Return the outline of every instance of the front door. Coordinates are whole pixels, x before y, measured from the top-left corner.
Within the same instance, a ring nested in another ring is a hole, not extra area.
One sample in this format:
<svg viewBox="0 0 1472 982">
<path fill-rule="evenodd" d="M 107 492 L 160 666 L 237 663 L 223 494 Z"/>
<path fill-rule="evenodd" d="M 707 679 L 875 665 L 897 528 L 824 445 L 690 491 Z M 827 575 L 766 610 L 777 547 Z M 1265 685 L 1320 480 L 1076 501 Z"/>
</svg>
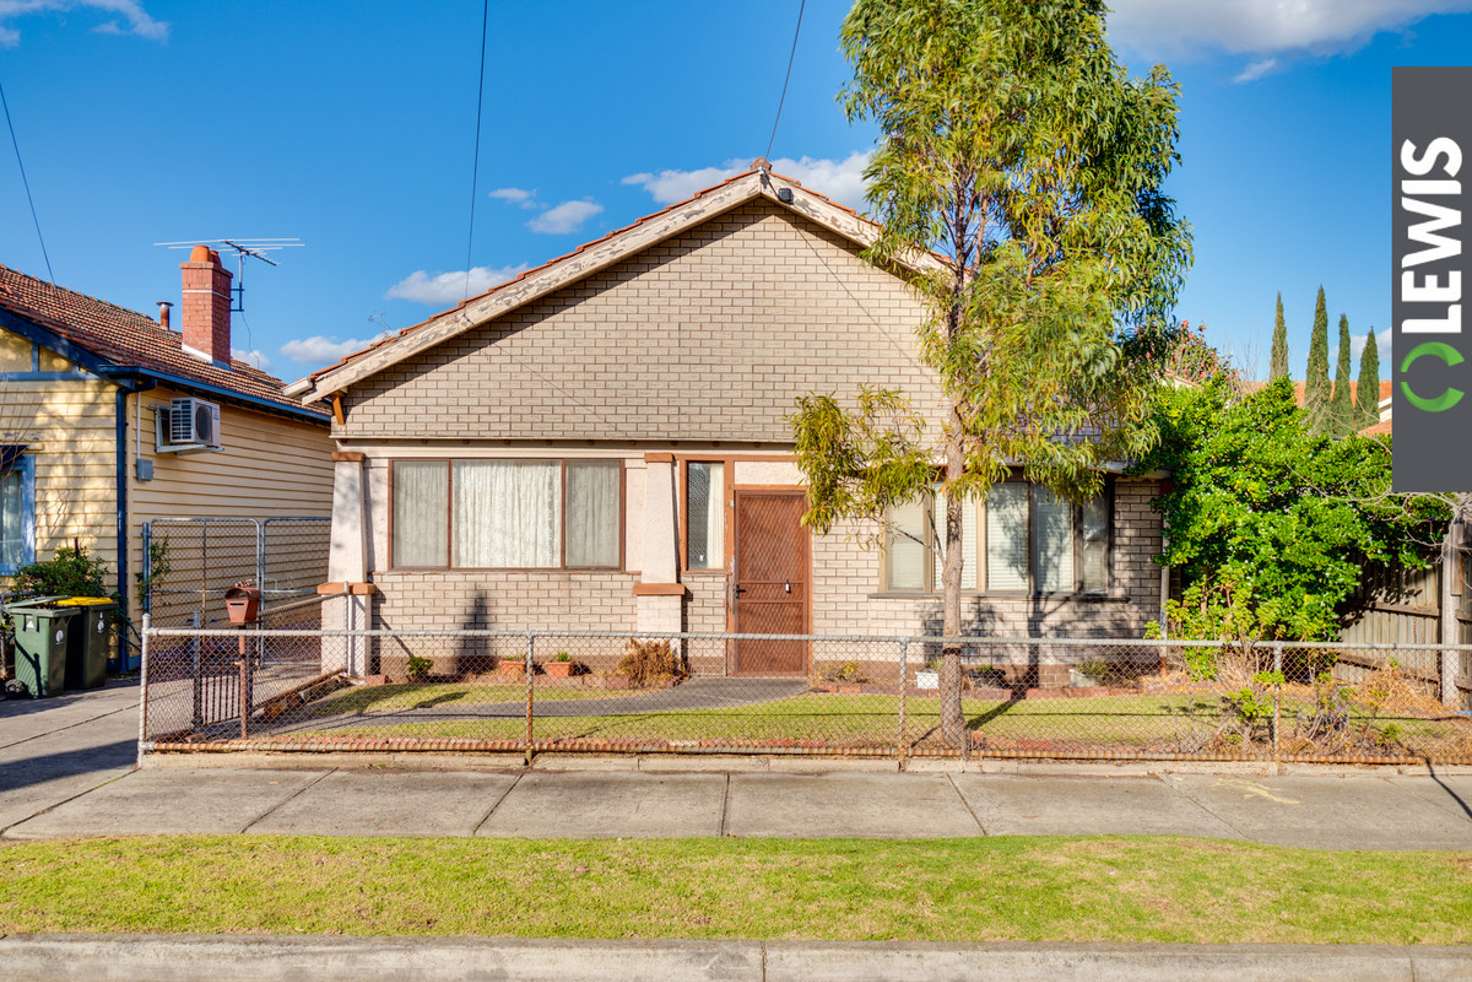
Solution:
<svg viewBox="0 0 1472 982">
<path fill-rule="evenodd" d="M 735 551 L 731 605 L 735 630 L 740 633 L 767 634 L 806 634 L 809 580 L 808 535 L 799 522 L 806 506 L 802 491 L 735 490 Z M 747 640 L 735 642 L 735 672 L 748 675 L 802 675 L 806 669 L 806 642 Z"/>
</svg>

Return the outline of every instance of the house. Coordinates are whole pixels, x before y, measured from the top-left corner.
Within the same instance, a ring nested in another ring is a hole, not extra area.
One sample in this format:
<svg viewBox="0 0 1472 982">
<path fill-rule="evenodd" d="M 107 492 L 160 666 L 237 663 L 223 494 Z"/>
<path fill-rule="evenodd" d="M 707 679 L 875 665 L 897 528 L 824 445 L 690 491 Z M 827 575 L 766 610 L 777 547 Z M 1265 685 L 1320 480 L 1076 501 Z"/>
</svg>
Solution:
<svg viewBox="0 0 1472 982">
<path fill-rule="evenodd" d="M 0 589 L 18 568 L 75 542 L 106 562 L 131 618 L 139 614 L 137 575 L 142 563 L 141 525 L 157 518 L 329 514 L 332 476 L 327 414 L 284 394 L 282 382 L 231 354 L 231 275 L 213 250 L 199 245 L 181 266 L 182 316 L 178 330 L 170 326 L 170 304 L 161 302 L 158 320 L 0 265 L 0 537 Z M 195 581 L 239 574 L 239 568 L 199 570 L 176 556 L 176 576 Z"/>
<path fill-rule="evenodd" d="M 860 257 L 877 228 L 856 213 L 757 163 L 745 172 L 534 269 L 293 384 L 287 392 L 332 408 L 336 467 L 331 578 L 355 592 L 331 616 L 387 629 L 558 627 L 622 631 L 889 634 L 939 633 L 940 617 L 933 550 L 902 535 L 875 543 L 872 529 L 853 524 L 817 537 L 800 523 L 806 505 L 789 422 L 798 396 L 818 390 L 851 397 L 863 383 L 900 387 L 934 419 L 940 390 L 917 354 L 915 330 L 924 308 L 905 278 L 932 259 L 890 273 Z M 998 486 L 987 503 L 968 511 L 964 581 L 967 630 L 997 635 L 1139 636 L 1161 607 L 1161 520 L 1151 507 L 1159 482 L 1117 474 L 1102 498 L 1081 510 L 1019 480 Z M 741 641 L 726 647 L 725 671 L 799 675 L 811 669 L 804 644 Z M 392 671 L 396 655 L 358 646 L 342 654 L 351 672 Z M 927 500 L 893 517 L 920 537 L 936 506 Z"/>
</svg>

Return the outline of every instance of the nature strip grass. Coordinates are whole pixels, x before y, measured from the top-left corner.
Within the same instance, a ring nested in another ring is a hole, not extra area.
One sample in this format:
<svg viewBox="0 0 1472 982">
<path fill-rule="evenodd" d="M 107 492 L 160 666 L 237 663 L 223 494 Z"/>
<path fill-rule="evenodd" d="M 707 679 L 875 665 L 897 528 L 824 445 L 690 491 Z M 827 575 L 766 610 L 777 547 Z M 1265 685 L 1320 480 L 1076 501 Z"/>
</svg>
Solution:
<svg viewBox="0 0 1472 982">
<path fill-rule="evenodd" d="M 996 940 L 1448 944 L 1472 944 L 1472 854 L 1436 852 L 1329 852 L 1180 837 L 1010 837 L 925 841 L 712 839 L 563 841 L 239 836 L 54 840 L 0 845 L 0 932 L 182 932 L 437 935 L 611 938 L 705 938 L 980 941 Z"/>
</svg>

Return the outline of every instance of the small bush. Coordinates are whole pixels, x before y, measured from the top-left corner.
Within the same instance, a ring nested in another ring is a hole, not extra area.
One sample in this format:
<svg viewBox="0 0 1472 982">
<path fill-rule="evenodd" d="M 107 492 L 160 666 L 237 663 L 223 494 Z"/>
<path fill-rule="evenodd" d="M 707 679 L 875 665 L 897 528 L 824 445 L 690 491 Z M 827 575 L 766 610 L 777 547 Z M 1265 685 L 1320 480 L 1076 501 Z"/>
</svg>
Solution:
<svg viewBox="0 0 1472 982">
<path fill-rule="evenodd" d="M 628 679 L 630 686 L 636 688 L 651 687 L 682 679 L 689 674 L 668 640 L 646 640 L 630 639 L 626 653 L 615 668 L 616 673 Z"/>
<path fill-rule="evenodd" d="M 868 678 L 862 671 L 858 663 L 854 661 L 846 661 L 837 667 L 828 669 L 825 673 L 825 680 L 833 682 L 858 684 L 868 682 Z"/>
<path fill-rule="evenodd" d="M 558 651 L 553 659 L 556 662 L 567 662 L 571 661 L 571 655 L 566 651 Z"/>
<path fill-rule="evenodd" d="M 432 660 L 427 657 L 411 654 L 407 658 L 407 675 L 410 680 L 419 681 L 426 678 L 432 666 Z"/>
<path fill-rule="evenodd" d="M 105 584 L 110 572 L 106 561 L 89 556 L 84 546 L 60 548 L 51 559 L 28 564 L 17 572 L 14 585 L 16 592 L 25 594 L 100 597 L 110 596 Z"/>
</svg>

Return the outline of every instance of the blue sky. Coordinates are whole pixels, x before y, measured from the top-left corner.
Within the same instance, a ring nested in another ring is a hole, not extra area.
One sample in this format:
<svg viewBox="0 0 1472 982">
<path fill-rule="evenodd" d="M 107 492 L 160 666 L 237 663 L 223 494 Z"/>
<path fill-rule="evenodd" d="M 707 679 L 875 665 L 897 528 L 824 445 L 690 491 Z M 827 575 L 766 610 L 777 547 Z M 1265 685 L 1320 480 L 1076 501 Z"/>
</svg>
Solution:
<svg viewBox="0 0 1472 982">
<path fill-rule="evenodd" d="M 172 3 L 155 0 L 0 0 L 0 68 L 58 283 L 140 310 L 177 297 L 180 254 L 151 245 L 158 240 L 299 234 L 308 247 L 280 254 L 281 268 L 249 270 L 245 322 L 237 320 L 236 345 L 259 353 L 270 371 L 292 379 L 385 330 L 405 326 L 458 299 L 464 282 L 480 5 L 477 1 Z M 1182 82 L 1182 164 L 1170 186 L 1196 233 L 1196 264 L 1177 310 L 1252 370 L 1266 361 L 1275 291 L 1284 292 L 1295 372 L 1302 372 L 1315 289 L 1325 285 L 1332 315 L 1347 312 L 1356 335 L 1390 323 L 1388 137 L 1392 65 L 1459 63 L 1472 42 L 1472 0 L 1302 0 L 1289 15 L 1269 0 L 1116 0 L 1110 35 L 1132 68 L 1163 60 Z M 766 146 L 791 39 L 797 0 L 712 4 L 644 0 L 551 4 L 492 1 L 473 262 L 476 285 L 543 261 L 651 211 L 760 154 Z M 845 0 L 809 0 L 786 108 L 772 155 L 803 181 L 858 204 L 862 160 L 874 132 L 845 122 L 834 98 L 848 71 L 836 47 Z M 0 262 L 43 276 L 45 271 L 10 148 L 0 146 Z"/>
</svg>

